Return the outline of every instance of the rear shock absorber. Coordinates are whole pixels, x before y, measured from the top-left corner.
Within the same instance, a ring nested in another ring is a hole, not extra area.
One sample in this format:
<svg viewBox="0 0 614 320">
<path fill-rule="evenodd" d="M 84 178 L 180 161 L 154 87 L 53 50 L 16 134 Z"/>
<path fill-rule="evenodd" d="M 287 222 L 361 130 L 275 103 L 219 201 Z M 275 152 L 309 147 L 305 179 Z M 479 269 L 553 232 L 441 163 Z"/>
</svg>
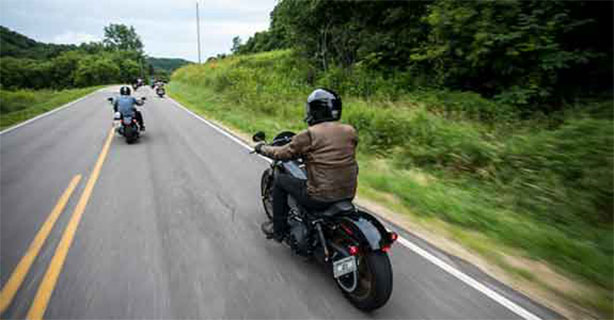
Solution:
<svg viewBox="0 0 614 320">
<path fill-rule="evenodd" d="M 324 260 L 325 262 L 329 262 L 330 256 L 329 250 L 328 250 L 326 242 L 320 223 L 321 220 L 318 220 L 314 222 L 318 235 L 319 239 L 324 251 Z"/>
</svg>

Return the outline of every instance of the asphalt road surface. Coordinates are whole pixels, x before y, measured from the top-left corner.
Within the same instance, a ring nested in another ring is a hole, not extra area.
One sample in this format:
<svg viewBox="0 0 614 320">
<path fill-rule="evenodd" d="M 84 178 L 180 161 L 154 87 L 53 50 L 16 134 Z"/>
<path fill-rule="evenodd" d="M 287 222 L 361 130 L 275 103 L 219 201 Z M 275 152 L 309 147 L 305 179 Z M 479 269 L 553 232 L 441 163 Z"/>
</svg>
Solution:
<svg viewBox="0 0 614 320">
<path fill-rule="evenodd" d="M 135 145 L 127 145 L 121 136 L 114 135 L 108 139 L 112 121 L 112 110 L 106 98 L 113 95 L 117 88 L 107 88 L 88 96 L 70 106 L 0 135 L 0 277 L 5 303 L 7 299 L 7 284 L 14 274 L 22 274 L 11 303 L 6 306 L 1 318 L 24 318 L 28 315 L 49 318 L 251 318 L 302 319 L 306 318 L 397 319 L 547 319 L 561 317 L 486 276 L 466 262 L 444 254 L 408 233 L 398 230 L 404 243 L 396 243 L 390 252 L 394 275 L 394 290 L 388 305 L 370 314 L 361 313 L 345 300 L 332 280 L 319 264 L 293 256 L 289 249 L 264 238 L 259 227 L 265 216 L 259 197 L 259 179 L 268 162 L 257 156 L 250 155 L 245 147 L 180 107 L 169 98 L 160 99 L 148 88 L 141 88 L 135 95 L 149 98 L 142 109 L 148 130 Z M 75 175 L 82 175 L 63 207 L 59 206 L 57 223 L 48 222 L 53 210 Z M 444 268 L 408 247 L 407 242 L 416 245 L 449 268 Z M 39 238 L 40 251 L 30 244 L 46 225 L 49 232 L 47 237 Z M 27 252 L 32 262 L 29 268 L 20 263 Z"/>
</svg>

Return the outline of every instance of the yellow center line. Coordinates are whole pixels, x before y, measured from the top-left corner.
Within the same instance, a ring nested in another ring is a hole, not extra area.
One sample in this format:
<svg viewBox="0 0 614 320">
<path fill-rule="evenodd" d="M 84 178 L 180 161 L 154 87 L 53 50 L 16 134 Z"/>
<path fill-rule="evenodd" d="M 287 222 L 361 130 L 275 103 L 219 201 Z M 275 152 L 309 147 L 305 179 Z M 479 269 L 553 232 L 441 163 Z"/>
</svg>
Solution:
<svg viewBox="0 0 614 320">
<path fill-rule="evenodd" d="M 81 179 L 81 175 L 75 175 L 64 192 L 58 200 L 56 204 L 32 241 L 25 254 L 19 262 L 0 293 L 0 313 L 3 313 L 8 307 L 12 301 L 17 291 L 21 285 L 34 261 L 60 215 L 63 211 L 71 195 Z"/>
<path fill-rule="evenodd" d="M 88 180 L 80 199 L 75 208 L 58 246 L 41 283 L 31 306 L 26 317 L 28 319 L 42 319 L 62 268 L 82 216 L 89 200 L 107 154 L 113 137 L 113 127 L 109 132 L 107 138 L 93 170 Z"/>
</svg>

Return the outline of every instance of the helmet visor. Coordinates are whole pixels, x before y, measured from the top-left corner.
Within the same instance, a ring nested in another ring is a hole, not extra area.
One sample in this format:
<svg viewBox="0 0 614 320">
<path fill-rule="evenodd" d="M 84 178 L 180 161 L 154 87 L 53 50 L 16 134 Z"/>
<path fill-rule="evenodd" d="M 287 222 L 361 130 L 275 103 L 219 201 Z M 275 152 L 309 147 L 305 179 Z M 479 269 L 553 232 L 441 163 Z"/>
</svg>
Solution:
<svg viewBox="0 0 614 320">
<path fill-rule="evenodd" d="M 305 114 L 304 121 L 308 122 L 311 117 L 310 103 L 309 105 L 308 101 L 306 104 L 305 102 Z"/>
</svg>

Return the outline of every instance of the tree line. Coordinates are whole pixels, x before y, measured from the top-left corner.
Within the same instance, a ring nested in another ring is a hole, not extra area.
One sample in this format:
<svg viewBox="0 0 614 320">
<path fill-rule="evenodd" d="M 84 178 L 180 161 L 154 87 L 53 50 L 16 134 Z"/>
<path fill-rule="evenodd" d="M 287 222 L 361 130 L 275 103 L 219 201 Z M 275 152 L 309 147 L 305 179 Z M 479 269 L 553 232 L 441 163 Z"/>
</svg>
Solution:
<svg viewBox="0 0 614 320">
<path fill-rule="evenodd" d="M 269 29 L 255 34 L 244 43 L 237 36 L 233 40 L 232 53 L 245 54 L 284 48 L 291 48 L 309 61 L 316 72 L 339 68 L 344 70 L 365 69 L 387 77 L 398 77 L 400 73 L 410 78 L 409 87 L 436 87 L 445 89 L 474 91 L 504 103 L 530 108 L 537 105 L 555 109 L 580 97 L 612 94 L 612 54 L 613 42 L 612 17 L 613 3 L 609 1 L 547 1 L 535 0 L 467 1 L 445 0 L 410 1 L 337 1 L 315 0 L 280 0 L 272 12 Z"/>
<path fill-rule="evenodd" d="M 58 89 L 124 82 L 131 82 L 148 70 L 143 68 L 147 67 L 142 43 L 134 28 L 119 24 L 110 24 L 104 28 L 104 41 L 85 43 L 78 45 L 60 45 L 40 43 L 4 27 L 0 26 L 0 86 L 5 89 L 27 88 L 34 89 L 50 88 Z"/>
</svg>

